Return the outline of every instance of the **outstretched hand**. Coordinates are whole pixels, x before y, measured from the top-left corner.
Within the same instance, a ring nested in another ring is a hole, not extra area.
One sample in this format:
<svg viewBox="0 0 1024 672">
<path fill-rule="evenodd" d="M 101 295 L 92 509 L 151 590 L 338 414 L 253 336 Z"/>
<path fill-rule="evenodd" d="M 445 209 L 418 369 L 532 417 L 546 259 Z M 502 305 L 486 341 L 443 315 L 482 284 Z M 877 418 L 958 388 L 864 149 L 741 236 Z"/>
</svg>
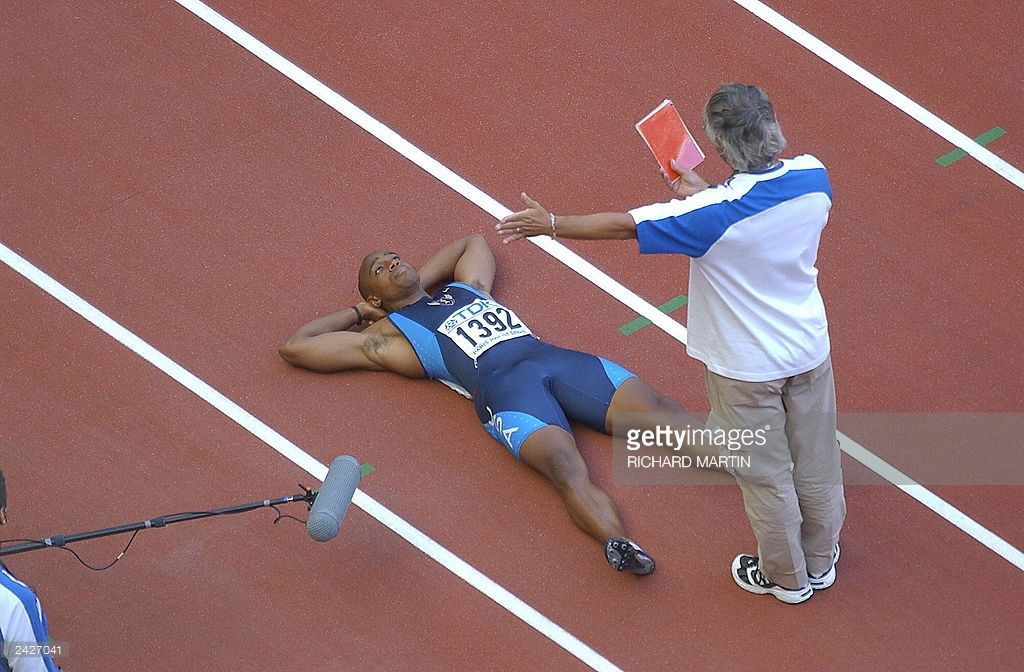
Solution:
<svg viewBox="0 0 1024 672">
<path fill-rule="evenodd" d="M 700 192 L 708 188 L 709 184 L 695 172 L 684 167 L 673 160 L 670 166 L 681 175 L 673 180 L 668 177 L 667 173 L 663 170 L 660 171 L 662 178 L 671 191 L 676 194 L 679 198 L 685 198 Z"/>
<path fill-rule="evenodd" d="M 524 192 L 520 196 L 527 209 L 505 216 L 495 227 L 496 232 L 502 236 L 505 244 L 529 237 L 540 235 L 550 235 L 552 231 L 550 213 L 540 204 L 531 198 Z"/>
</svg>

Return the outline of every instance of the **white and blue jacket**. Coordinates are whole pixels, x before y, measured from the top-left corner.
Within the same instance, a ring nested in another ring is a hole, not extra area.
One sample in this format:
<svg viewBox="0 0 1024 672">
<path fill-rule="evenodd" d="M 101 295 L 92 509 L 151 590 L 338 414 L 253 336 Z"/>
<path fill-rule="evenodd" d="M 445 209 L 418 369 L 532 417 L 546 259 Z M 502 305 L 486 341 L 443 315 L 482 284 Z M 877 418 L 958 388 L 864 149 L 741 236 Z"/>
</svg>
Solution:
<svg viewBox="0 0 1024 672">
<path fill-rule="evenodd" d="M 676 253 L 690 256 L 687 352 L 717 374 L 742 381 L 759 382 L 789 377 L 814 369 L 828 357 L 830 346 L 824 304 L 817 285 L 816 261 L 819 240 L 832 204 L 832 191 L 824 166 L 814 156 L 802 155 L 759 172 L 736 174 L 725 182 L 687 198 L 642 207 L 629 211 L 636 224 L 640 253 Z"/>
</svg>

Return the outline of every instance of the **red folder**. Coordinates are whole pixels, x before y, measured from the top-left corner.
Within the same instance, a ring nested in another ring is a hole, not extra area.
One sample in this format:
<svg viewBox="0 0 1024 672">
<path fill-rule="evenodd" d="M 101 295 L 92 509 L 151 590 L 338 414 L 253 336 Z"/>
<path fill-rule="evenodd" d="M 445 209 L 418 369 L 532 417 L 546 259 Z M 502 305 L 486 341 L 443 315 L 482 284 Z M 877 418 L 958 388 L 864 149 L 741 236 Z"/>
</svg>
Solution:
<svg viewBox="0 0 1024 672">
<path fill-rule="evenodd" d="M 680 176 L 671 166 L 672 160 L 690 170 L 702 162 L 705 156 L 686 127 L 674 105 L 670 100 L 666 100 L 636 124 L 636 128 L 654 155 L 663 170 L 673 179 Z"/>
</svg>

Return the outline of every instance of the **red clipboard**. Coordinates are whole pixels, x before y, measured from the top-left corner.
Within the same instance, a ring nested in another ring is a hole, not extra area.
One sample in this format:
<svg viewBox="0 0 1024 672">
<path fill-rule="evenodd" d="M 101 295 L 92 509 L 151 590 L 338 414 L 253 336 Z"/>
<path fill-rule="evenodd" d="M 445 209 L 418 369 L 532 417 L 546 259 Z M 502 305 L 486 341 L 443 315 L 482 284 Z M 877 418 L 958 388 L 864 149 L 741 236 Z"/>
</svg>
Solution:
<svg viewBox="0 0 1024 672">
<path fill-rule="evenodd" d="M 705 156 L 695 141 L 672 102 L 667 99 L 636 124 L 636 128 L 654 155 L 662 169 L 673 179 L 680 176 L 671 166 L 672 159 L 691 171 L 704 160 Z"/>
</svg>

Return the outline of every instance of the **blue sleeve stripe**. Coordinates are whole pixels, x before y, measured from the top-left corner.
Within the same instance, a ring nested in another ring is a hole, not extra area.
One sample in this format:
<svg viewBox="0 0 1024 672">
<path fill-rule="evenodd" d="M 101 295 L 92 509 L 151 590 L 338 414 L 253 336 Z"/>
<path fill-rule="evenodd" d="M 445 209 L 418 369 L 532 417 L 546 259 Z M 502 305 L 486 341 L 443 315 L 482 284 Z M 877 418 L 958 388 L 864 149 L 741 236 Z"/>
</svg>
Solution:
<svg viewBox="0 0 1024 672">
<path fill-rule="evenodd" d="M 641 253 L 680 253 L 697 258 L 703 256 L 711 247 L 733 225 L 792 199 L 812 193 L 824 193 L 831 201 L 832 193 L 825 169 L 821 168 L 793 170 L 779 177 L 754 183 L 742 197 L 718 202 L 680 214 L 639 222 L 637 226 L 638 241 Z"/>
<path fill-rule="evenodd" d="M 739 197 L 745 192 L 728 186 L 728 180 L 725 185 L 714 185 L 703 191 L 683 199 L 673 199 L 667 202 L 650 204 L 630 210 L 629 213 L 637 224 L 646 221 L 653 221 L 681 215 Z"/>
<path fill-rule="evenodd" d="M 432 379 L 439 379 L 454 380 L 446 366 L 437 339 L 432 332 L 418 323 L 398 313 L 391 313 L 389 317 L 393 324 L 400 330 L 410 343 L 421 363 L 427 376 Z"/>
</svg>

